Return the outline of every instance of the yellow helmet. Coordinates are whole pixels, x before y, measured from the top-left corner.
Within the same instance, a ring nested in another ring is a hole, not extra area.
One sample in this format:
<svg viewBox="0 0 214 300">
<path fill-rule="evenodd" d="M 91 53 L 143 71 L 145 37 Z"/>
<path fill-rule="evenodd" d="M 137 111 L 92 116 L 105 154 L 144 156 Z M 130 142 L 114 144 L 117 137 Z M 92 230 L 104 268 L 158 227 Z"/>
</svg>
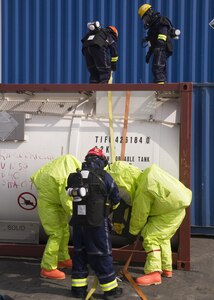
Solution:
<svg viewBox="0 0 214 300">
<path fill-rule="evenodd" d="M 150 4 L 143 4 L 143 5 L 139 7 L 138 12 L 138 14 L 140 15 L 141 19 L 147 11 L 152 7 Z"/>
</svg>

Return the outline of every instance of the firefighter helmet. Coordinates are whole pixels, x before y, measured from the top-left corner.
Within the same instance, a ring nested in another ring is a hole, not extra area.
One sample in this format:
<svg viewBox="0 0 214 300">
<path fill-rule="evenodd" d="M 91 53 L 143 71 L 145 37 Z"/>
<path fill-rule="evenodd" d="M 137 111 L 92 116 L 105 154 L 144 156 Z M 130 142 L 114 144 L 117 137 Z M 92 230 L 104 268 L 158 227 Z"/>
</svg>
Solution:
<svg viewBox="0 0 214 300">
<path fill-rule="evenodd" d="M 148 10 L 151 9 L 152 6 L 149 4 L 143 4 L 143 5 L 139 7 L 138 11 L 138 15 L 139 14 L 142 19 L 143 17 Z"/>
<path fill-rule="evenodd" d="M 118 32 L 116 28 L 117 27 L 112 26 L 108 26 L 109 29 L 111 29 L 116 37 L 117 39 L 118 37 Z"/>
<path fill-rule="evenodd" d="M 102 149 L 99 148 L 95 146 L 96 147 L 94 147 L 88 151 L 87 156 L 91 155 L 95 155 L 100 157 L 104 157 L 104 155 Z"/>
<path fill-rule="evenodd" d="M 99 158 L 103 160 L 104 161 L 104 165 L 107 166 L 108 162 L 107 158 L 106 157 L 103 152 L 103 150 L 95 146 L 96 147 L 94 147 L 88 151 L 88 152 L 85 159 L 87 160 L 88 157 L 92 156 L 92 157 L 94 156 Z"/>
</svg>

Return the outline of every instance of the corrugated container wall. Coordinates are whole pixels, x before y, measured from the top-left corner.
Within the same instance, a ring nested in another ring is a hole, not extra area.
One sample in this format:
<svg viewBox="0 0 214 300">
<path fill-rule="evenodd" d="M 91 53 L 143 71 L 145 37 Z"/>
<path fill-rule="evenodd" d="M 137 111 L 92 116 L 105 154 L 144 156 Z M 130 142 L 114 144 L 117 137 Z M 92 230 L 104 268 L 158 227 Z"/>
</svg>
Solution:
<svg viewBox="0 0 214 300">
<path fill-rule="evenodd" d="M 2 36 L 2 83 L 88 83 L 88 74 L 83 56 L 81 52 L 81 39 L 87 31 L 87 22 L 98 19 L 104 26 L 111 25 L 116 26 L 119 32 L 119 61 L 117 71 L 114 76 L 114 83 L 148 83 L 152 82 L 151 70 L 149 65 L 145 64 L 145 56 L 147 49 L 141 47 L 141 39 L 146 36 L 143 24 L 138 15 L 138 7 L 145 3 L 150 3 L 154 8 L 170 18 L 175 26 L 181 30 L 180 39 L 174 41 L 174 53 L 168 62 L 168 82 L 179 82 L 190 81 L 196 83 L 214 83 L 214 61 L 213 57 L 214 41 L 214 30 L 209 26 L 209 22 L 214 18 L 214 0 L 163 0 L 155 1 L 119 0 L 1 0 Z M 195 86 L 193 104 L 193 147 L 192 160 L 193 164 L 192 183 L 193 190 L 192 223 L 196 228 L 203 227 L 214 231 L 214 209 L 212 202 L 213 194 L 211 188 L 214 184 L 212 169 L 214 139 L 212 135 L 214 131 L 213 88 L 202 86 Z"/>
<path fill-rule="evenodd" d="M 145 64 L 145 54 L 147 50 L 141 47 L 141 40 L 145 33 L 142 22 L 138 15 L 138 8 L 144 1 L 131 0 L 17 0 L 2 0 L 2 48 L 3 62 L 2 83 L 83 83 L 88 82 L 88 74 L 81 51 L 81 39 L 87 30 L 87 21 L 98 20 L 104 25 L 115 25 L 119 33 L 119 60 L 118 69 L 115 75 L 115 83 L 145 83 L 152 82 L 149 66 Z M 214 41 L 214 32 L 208 24 L 214 17 L 214 0 L 160 0 L 158 1 L 145 1 L 146 2 L 152 4 L 154 8 L 170 18 L 175 26 L 181 30 L 181 38 L 174 41 L 174 55 L 169 59 L 168 70 L 168 82 L 180 82 L 184 81 L 203 82 L 214 82 L 214 72 L 208 70 L 214 70 L 214 62 L 212 56 Z"/>
<path fill-rule="evenodd" d="M 193 105 L 193 127 L 192 125 L 193 130 L 192 134 L 193 138 L 192 161 L 192 181 L 193 199 L 191 207 L 191 216 L 192 234 L 201 234 L 214 235 L 214 182 L 214 174 L 213 170 L 214 162 L 214 155 L 213 157 L 214 149 L 214 83 L 203 83 L 201 84 L 194 84 Z"/>
</svg>

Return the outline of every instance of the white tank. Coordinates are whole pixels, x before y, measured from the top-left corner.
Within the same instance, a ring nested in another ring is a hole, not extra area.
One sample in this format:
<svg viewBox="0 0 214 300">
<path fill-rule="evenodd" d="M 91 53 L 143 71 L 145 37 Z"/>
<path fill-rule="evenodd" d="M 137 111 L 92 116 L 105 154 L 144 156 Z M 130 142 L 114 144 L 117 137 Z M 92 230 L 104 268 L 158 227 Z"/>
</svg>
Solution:
<svg viewBox="0 0 214 300">
<path fill-rule="evenodd" d="M 11 242 L 38 243 L 40 223 L 37 212 L 37 193 L 30 180 L 30 176 L 38 169 L 45 164 L 58 156 L 70 153 L 83 161 L 88 150 L 95 146 L 102 147 L 110 162 L 114 159 L 111 149 L 111 144 L 115 152 L 115 159 L 120 160 L 121 156 L 122 140 L 124 125 L 124 115 L 127 98 L 126 92 L 112 92 L 100 91 L 88 96 L 83 93 L 42 93 L 30 94 L 5 93 L 0 102 L 0 155 L 0 242 Z M 175 177 L 179 177 L 179 164 L 180 98 L 170 93 L 157 93 L 153 91 L 131 91 L 125 149 L 125 160 L 143 170 L 154 162 Z M 112 99 L 113 127 L 113 134 L 110 138 L 111 129 L 109 125 L 109 113 L 108 108 Z M 109 143 L 112 137 L 112 144 Z"/>
</svg>

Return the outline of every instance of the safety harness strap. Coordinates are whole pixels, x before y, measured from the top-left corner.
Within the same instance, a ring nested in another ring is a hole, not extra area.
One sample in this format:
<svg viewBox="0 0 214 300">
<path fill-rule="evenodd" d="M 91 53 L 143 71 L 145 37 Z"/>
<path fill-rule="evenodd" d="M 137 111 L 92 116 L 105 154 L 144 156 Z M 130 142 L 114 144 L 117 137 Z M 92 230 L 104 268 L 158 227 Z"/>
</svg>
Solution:
<svg viewBox="0 0 214 300">
<path fill-rule="evenodd" d="M 111 202 L 110 204 L 109 196 L 111 192 L 111 189 L 108 194 L 108 191 L 107 193 L 106 185 L 101 177 L 98 175 L 92 170 L 89 171 L 99 180 L 102 185 L 103 189 L 104 189 L 106 198 L 105 201 L 105 217 L 109 217 L 108 216 L 110 212 L 110 208 Z"/>
</svg>

